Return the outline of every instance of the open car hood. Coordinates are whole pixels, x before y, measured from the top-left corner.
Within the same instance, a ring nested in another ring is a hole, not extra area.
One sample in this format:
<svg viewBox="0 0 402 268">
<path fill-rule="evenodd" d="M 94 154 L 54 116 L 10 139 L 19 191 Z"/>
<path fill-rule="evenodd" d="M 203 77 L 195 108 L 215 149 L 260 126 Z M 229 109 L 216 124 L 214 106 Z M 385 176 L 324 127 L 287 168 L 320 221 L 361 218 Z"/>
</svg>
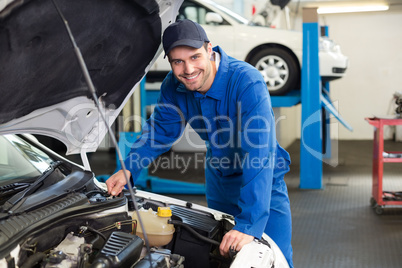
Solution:
<svg viewBox="0 0 402 268">
<path fill-rule="evenodd" d="M 105 136 L 107 129 L 101 119 L 80 67 L 66 28 L 52 0 L 0 0 L 0 134 L 15 133 L 26 133 L 47 135 L 62 141 L 67 147 L 67 154 L 95 151 Z M 66 19 L 87 67 L 100 101 L 104 104 L 105 117 L 109 125 L 113 123 L 138 84 L 161 52 L 161 36 L 168 24 L 174 22 L 182 0 L 82 0 L 78 1 L 54 0 Z"/>
</svg>

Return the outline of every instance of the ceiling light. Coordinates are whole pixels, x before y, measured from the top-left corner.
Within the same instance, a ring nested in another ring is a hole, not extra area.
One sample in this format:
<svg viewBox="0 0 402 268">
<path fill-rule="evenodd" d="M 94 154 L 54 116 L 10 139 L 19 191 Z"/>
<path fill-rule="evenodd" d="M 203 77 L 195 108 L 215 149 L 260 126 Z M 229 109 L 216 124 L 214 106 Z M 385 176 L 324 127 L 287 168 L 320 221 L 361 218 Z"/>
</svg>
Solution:
<svg viewBox="0 0 402 268">
<path fill-rule="evenodd" d="M 343 13 L 356 12 L 361 12 L 380 11 L 384 11 L 389 9 L 389 6 L 385 5 L 376 5 L 374 6 L 355 6 L 335 7 L 322 7 L 317 9 L 317 13 L 320 14 Z"/>
</svg>

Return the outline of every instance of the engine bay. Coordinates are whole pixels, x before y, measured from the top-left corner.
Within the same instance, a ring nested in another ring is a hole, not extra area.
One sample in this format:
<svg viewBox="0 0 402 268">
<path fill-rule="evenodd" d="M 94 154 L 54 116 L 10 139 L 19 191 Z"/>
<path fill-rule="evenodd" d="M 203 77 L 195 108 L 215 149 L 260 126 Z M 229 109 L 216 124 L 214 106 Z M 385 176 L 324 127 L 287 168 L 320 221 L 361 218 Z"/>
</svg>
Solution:
<svg viewBox="0 0 402 268">
<path fill-rule="evenodd" d="M 3 170 L 3 179 L 0 183 L 0 267 L 15 268 L 36 268 L 67 267 L 88 268 L 128 267 L 143 268 L 151 267 L 158 268 L 217 268 L 272 267 L 277 260 L 276 255 L 283 257 L 274 242 L 267 236 L 261 240 L 256 240 L 246 245 L 238 252 L 231 252 L 230 257 L 226 258 L 220 255 L 219 246 L 223 236 L 234 227 L 234 216 L 202 206 L 167 196 L 134 189 L 125 189 L 117 196 L 108 195 L 106 184 L 97 180 L 92 172 L 63 159 L 52 152 L 39 150 L 28 142 L 24 136 L 3 136 L 3 144 L 11 144 L 12 148 L 5 147 L 9 153 L 16 149 L 25 149 L 23 154 L 8 154 L 14 158 L 9 162 L 19 164 Z M 35 164 L 38 169 L 33 169 L 28 165 L 23 165 L 25 160 Z"/>
<path fill-rule="evenodd" d="M 225 258 L 220 255 L 219 246 L 223 236 L 233 228 L 235 222 L 233 216 L 197 204 L 150 192 L 133 189 L 125 189 L 117 196 L 109 196 L 106 185 L 95 178 L 94 173 L 66 160 L 42 146 L 34 144 L 27 136 L 0 136 L 0 147 L 7 153 L 9 164 L 3 168 L 0 183 L 0 267 L 15 268 L 75 267 L 82 268 L 134 267 L 139 268 L 182 268 L 186 267 L 199 268 L 239 268 L 252 267 L 259 268 L 286 267 L 286 261 L 276 244 L 265 233 L 262 240 L 255 240 L 245 246 L 238 252 L 231 252 L 230 257 Z"/>
<path fill-rule="evenodd" d="M 229 220 L 216 220 L 211 213 L 195 209 L 190 202 L 185 205 L 169 204 L 156 200 L 136 196 L 134 201 L 126 190 L 117 197 L 110 196 L 104 191 L 88 181 L 79 191 L 72 191 L 47 204 L 44 197 L 39 208 L 28 210 L 3 218 L 0 225 L 0 238 L 4 243 L 0 245 L 0 252 L 11 251 L 9 255 L 3 256 L 7 261 L 7 267 L 155 267 L 198 267 L 202 268 L 215 267 L 230 267 L 232 259 L 222 257 L 219 253 L 219 244 L 224 234 L 234 226 Z M 45 190 L 35 194 L 42 196 L 51 195 L 49 191 Z M 58 182 L 53 185 L 52 191 L 63 182 Z M 12 237 L 18 244 L 6 240 Z M 227 219 L 234 219 L 227 215 Z M 145 239 L 143 229 L 145 227 Z"/>
</svg>

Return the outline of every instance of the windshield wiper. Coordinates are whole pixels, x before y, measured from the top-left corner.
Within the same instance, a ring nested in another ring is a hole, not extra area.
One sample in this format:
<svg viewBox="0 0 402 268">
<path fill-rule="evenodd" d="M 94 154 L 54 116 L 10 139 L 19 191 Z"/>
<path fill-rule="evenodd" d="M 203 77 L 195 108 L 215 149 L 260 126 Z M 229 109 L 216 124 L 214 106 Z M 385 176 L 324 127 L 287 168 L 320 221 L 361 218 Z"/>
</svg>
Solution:
<svg viewBox="0 0 402 268">
<path fill-rule="evenodd" d="M 28 195 L 33 193 L 37 190 L 43 185 L 43 181 L 60 165 L 61 165 L 61 161 L 55 161 L 50 164 L 49 168 L 44 171 L 42 175 L 37 178 L 36 181 L 24 190 L 16 194 L 7 201 L 5 203 L 3 206 L 2 211 L 7 213 L 8 212 L 12 212 L 13 208 L 16 207 L 21 200 Z"/>
<path fill-rule="evenodd" d="M 2 186 L 0 186 L 0 198 L 16 194 L 16 193 L 21 191 L 25 189 L 31 185 L 31 183 L 12 183 Z"/>
</svg>

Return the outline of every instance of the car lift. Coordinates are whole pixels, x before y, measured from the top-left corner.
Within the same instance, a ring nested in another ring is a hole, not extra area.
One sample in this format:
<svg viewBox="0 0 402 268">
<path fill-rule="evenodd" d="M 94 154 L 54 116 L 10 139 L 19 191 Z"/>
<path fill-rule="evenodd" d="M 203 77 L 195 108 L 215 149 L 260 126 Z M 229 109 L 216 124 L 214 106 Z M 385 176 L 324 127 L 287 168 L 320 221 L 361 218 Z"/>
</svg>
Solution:
<svg viewBox="0 0 402 268">
<path fill-rule="evenodd" d="M 319 30 L 317 8 L 303 8 L 303 31 L 302 86 L 301 92 L 302 114 L 300 154 L 300 189 L 323 189 L 322 178 L 322 162 L 323 158 L 331 158 L 331 147 L 329 117 L 328 111 L 330 113 L 349 130 L 352 131 L 352 127 L 342 118 L 332 103 L 329 96 L 329 83 L 322 84 L 320 80 L 319 69 Z M 328 36 L 328 28 L 324 26 L 324 35 Z M 325 113 L 325 120 L 323 120 L 323 113 Z"/>
<path fill-rule="evenodd" d="M 319 72 L 319 30 L 317 8 L 303 8 L 303 52 L 301 78 L 301 90 L 294 90 L 284 96 L 271 96 L 272 107 L 276 108 L 283 107 L 291 107 L 302 103 L 301 128 L 300 161 L 300 189 L 322 189 L 322 166 L 323 158 L 331 158 L 330 119 L 330 113 L 351 132 L 353 128 L 343 119 L 333 105 L 329 95 L 329 83 L 321 83 Z M 205 194 L 205 184 L 191 183 L 161 178 L 148 175 L 148 169 L 145 168 L 136 182 L 136 186 L 142 189 L 158 193 L 181 194 Z M 145 118 L 146 112 L 146 106 L 155 104 L 159 95 L 159 90 L 145 90 L 145 78 L 140 84 L 141 96 L 141 108 L 142 114 Z M 140 133 L 132 132 L 120 132 L 119 147 L 124 159 L 130 150 L 132 144 Z M 328 36 L 328 27 L 324 26 L 324 35 Z M 117 160 L 117 170 L 120 169 L 120 164 Z"/>
<path fill-rule="evenodd" d="M 331 159 L 332 154 L 330 132 L 330 113 L 343 125 L 352 132 L 352 127 L 344 120 L 333 105 L 329 95 L 329 82 L 322 83 L 319 72 L 319 33 L 321 33 L 318 23 L 318 19 L 317 8 L 303 8 L 303 52 L 301 76 L 301 90 L 294 90 L 283 96 L 271 96 L 272 107 L 290 107 L 301 104 L 302 114 L 301 123 L 300 166 L 300 189 L 322 189 L 322 166 L 323 158 Z M 328 36 L 328 26 L 323 26 L 321 35 Z"/>
</svg>

